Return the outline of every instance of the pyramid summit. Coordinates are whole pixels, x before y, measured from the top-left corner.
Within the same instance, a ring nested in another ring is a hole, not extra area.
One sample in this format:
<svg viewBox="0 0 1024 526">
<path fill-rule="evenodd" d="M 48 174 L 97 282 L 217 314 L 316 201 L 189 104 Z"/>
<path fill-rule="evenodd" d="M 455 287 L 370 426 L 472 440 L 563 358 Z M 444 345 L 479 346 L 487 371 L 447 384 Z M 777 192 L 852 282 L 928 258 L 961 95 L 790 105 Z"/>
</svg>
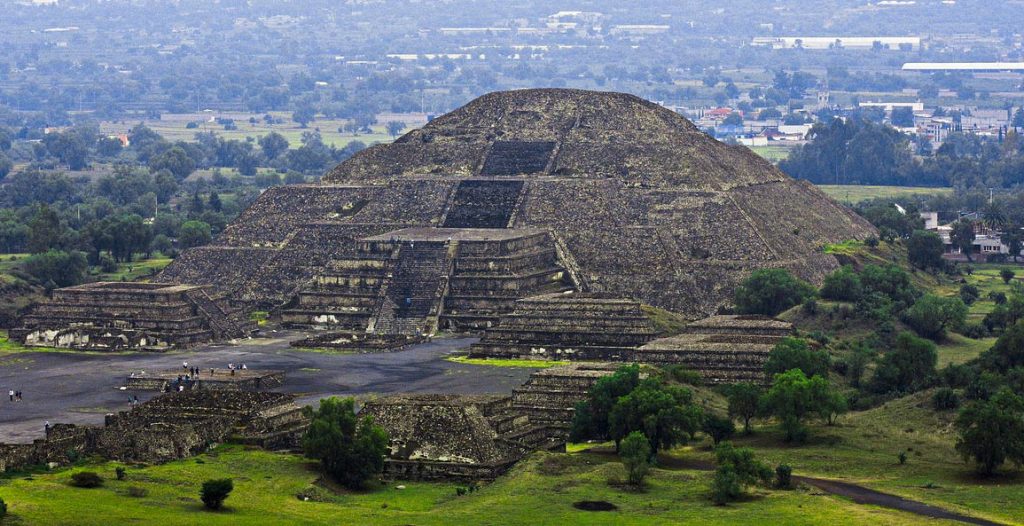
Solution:
<svg viewBox="0 0 1024 526">
<path fill-rule="evenodd" d="M 187 250 L 156 278 L 160 283 L 210 286 L 212 294 L 231 299 L 232 308 L 277 310 L 286 324 L 384 334 L 421 334 L 444 328 L 459 331 L 491 327 L 522 298 L 574 290 L 636 300 L 698 319 L 730 304 L 735 286 L 755 268 L 783 267 L 815 283 L 840 264 L 821 249 L 826 244 L 869 237 L 876 232 L 868 223 L 806 182 L 793 180 L 748 149 L 721 144 L 672 111 L 631 95 L 563 89 L 536 89 L 493 93 L 479 98 L 390 144 L 373 146 L 334 168 L 319 184 L 269 188 L 209 245 Z M 224 316 L 208 305 L 212 320 Z"/>
</svg>

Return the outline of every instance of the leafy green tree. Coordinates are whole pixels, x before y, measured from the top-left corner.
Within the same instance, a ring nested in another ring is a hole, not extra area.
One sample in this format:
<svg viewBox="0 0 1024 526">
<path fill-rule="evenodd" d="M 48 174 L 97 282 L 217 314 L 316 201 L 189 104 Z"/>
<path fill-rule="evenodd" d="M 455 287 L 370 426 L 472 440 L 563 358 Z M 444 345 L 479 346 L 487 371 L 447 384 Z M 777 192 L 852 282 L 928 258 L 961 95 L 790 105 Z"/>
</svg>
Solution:
<svg viewBox="0 0 1024 526">
<path fill-rule="evenodd" d="M 575 442 L 591 439 L 606 439 L 610 438 L 608 419 L 612 408 L 619 398 L 632 392 L 639 384 L 639 365 L 630 365 L 621 367 L 611 375 L 600 378 L 590 389 L 587 400 L 577 405 L 570 433 L 570 439 Z"/>
<path fill-rule="evenodd" d="M 389 439 L 383 428 L 374 424 L 371 417 L 358 418 L 354 410 L 354 402 L 351 398 L 343 399 L 332 397 L 320 401 L 319 409 L 312 411 L 312 417 L 310 426 L 302 440 L 302 447 L 307 457 L 319 460 L 325 472 L 339 482 L 349 488 L 356 489 L 363 487 L 368 479 L 382 472 Z"/>
<path fill-rule="evenodd" d="M 965 305 L 971 305 L 980 299 L 981 293 L 980 289 L 976 286 L 969 284 L 963 284 L 959 290 L 959 296 Z"/>
<path fill-rule="evenodd" d="M 808 378 L 816 375 L 827 376 L 830 365 L 830 355 L 825 351 L 812 349 L 804 339 L 791 337 L 786 337 L 774 346 L 764 366 L 766 374 L 770 377 L 794 369 L 800 369 Z"/>
<path fill-rule="evenodd" d="M 293 112 L 292 120 L 297 123 L 303 128 L 307 127 L 309 123 L 314 121 L 315 117 L 315 110 L 312 106 L 306 105 L 302 105 Z"/>
<path fill-rule="evenodd" d="M 861 299 L 863 292 L 863 288 L 859 276 L 851 265 L 846 265 L 825 277 L 820 293 L 823 298 L 841 301 L 846 301 L 855 302 Z"/>
<path fill-rule="evenodd" d="M 705 416 L 704 422 L 701 427 L 701 431 L 711 438 L 716 446 L 723 440 L 727 439 L 733 436 L 735 432 L 735 426 L 731 418 L 721 416 L 712 413 Z"/>
<path fill-rule="evenodd" d="M 42 283 L 52 283 L 59 287 L 73 286 L 84 282 L 85 274 L 88 269 L 88 262 L 84 253 L 76 251 L 68 252 L 51 250 L 44 253 L 31 255 L 22 261 L 22 265 L 26 271 Z"/>
<path fill-rule="evenodd" d="M 638 431 L 633 431 L 622 440 L 619 452 L 619 456 L 626 470 L 629 483 L 634 486 L 640 486 L 649 470 L 651 453 L 649 441 L 643 433 Z"/>
<path fill-rule="evenodd" d="M 891 115 L 891 122 L 893 126 L 905 128 L 914 126 L 914 117 L 912 108 L 908 107 L 898 107 L 893 109 Z"/>
<path fill-rule="evenodd" d="M 1018 321 L 1007 329 L 990 349 L 982 353 L 980 360 L 984 367 L 992 371 L 1007 371 L 1024 365 L 1024 321 Z"/>
<path fill-rule="evenodd" d="M 745 434 L 750 434 L 752 430 L 750 421 L 758 414 L 759 406 L 759 401 L 762 391 L 760 387 L 751 383 L 744 382 L 731 385 L 727 388 L 728 408 L 729 415 L 734 418 L 740 418 L 743 422 Z"/>
<path fill-rule="evenodd" d="M 920 335 L 933 340 L 938 341 L 945 337 L 947 329 L 959 330 L 966 321 L 968 308 L 959 297 L 943 297 L 927 294 L 916 301 L 906 312 L 903 320 Z"/>
<path fill-rule="evenodd" d="M 274 160 L 289 149 L 290 145 L 288 140 L 282 135 L 276 132 L 271 132 L 259 139 L 259 145 L 268 160 Z"/>
<path fill-rule="evenodd" d="M 954 423 L 959 436 L 955 448 L 965 460 L 973 460 L 979 473 L 986 476 L 991 475 L 1004 463 L 1008 460 L 1020 467 L 1024 462 L 1024 401 L 1008 388 L 1003 388 L 988 400 L 973 401 L 962 409 Z"/>
<path fill-rule="evenodd" d="M 154 189 L 159 203 L 166 204 L 177 192 L 179 187 L 177 178 L 167 169 L 163 169 L 156 172 L 153 177 L 154 181 Z"/>
<path fill-rule="evenodd" d="M 223 503 L 233 490 L 234 486 L 231 478 L 224 479 L 213 479 L 205 481 L 201 486 L 200 495 L 201 500 L 206 508 L 212 510 L 218 510 L 222 508 Z"/>
<path fill-rule="evenodd" d="M 1015 272 L 1011 269 L 1004 268 L 1000 270 L 1000 276 L 1006 285 L 1015 277 Z"/>
<path fill-rule="evenodd" d="M 907 242 L 908 254 L 908 259 L 911 264 L 922 269 L 940 269 L 945 265 L 942 256 L 944 251 L 944 247 L 941 239 L 936 233 L 924 230 L 915 230 Z"/>
<path fill-rule="evenodd" d="M 29 234 L 27 245 L 29 252 L 35 254 L 42 253 L 59 247 L 61 238 L 64 233 L 64 229 L 55 210 L 44 204 L 39 206 L 29 224 Z"/>
<path fill-rule="evenodd" d="M 4 153 L 0 151 L 0 180 L 3 180 L 13 169 L 13 163 L 9 157 Z"/>
<path fill-rule="evenodd" d="M 803 420 L 813 415 L 820 415 L 829 408 L 831 388 L 827 379 L 820 376 L 808 378 L 800 369 L 794 369 L 775 376 L 771 387 L 762 399 L 762 405 L 766 411 L 779 419 L 787 442 L 804 442 L 808 433 Z"/>
<path fill-rule="evenodd" d="M 388 121 L 385 126 L 388 134 L 393 138 L 397 137 L 406 127 L 405 123 L 398 121 Z"/>
<path fill-rule="evenodd" d="M 1000 241 L 1008 247 L 1009 254 L 1013 259 L 1013 263 L 1017 262 L 1022 250 L 1024 250 L 1024 233 L 1018 225 L 1011 225 L 1001 236 Z M 0 168 L 0 174 L 2 174 L 2 168 Z"/>
<path fill-rule="evenodd" d="M 149 160 L 149 169 L 154 173 L 164 170 L 168 171 L 179 181 L 183 180 L 196 170 L 196 163 L 181 146 L 175 146 Z"/>
<path fill-rule="evenodd" d="M 764 464 L 756 460 L 753 450 L 749 448 L 736 448 L 729 442 L 723 442 L 715 448 L 716 461 L 719 466 L 712 486 L 712 497 L 716 504 L 722 505 L 727 502 L 736 500 L 741 496 L 745 487 L 755 485 L 759 483 L 768 483 L 772 477 L 772 470 Z"/>
<path fill-rule="evenodd" d="M 913 392 L 926 386 L 936 373 L 937 353 L 935 345 L 929 340 L 917 337 L 908 332 L 902 332 L 897 336 L 894 349 L 885 354 L 879 362 L 871 381 L 871 389 L 876 392 L 896 392 L 900 393 Z"/>
<path fill-rule="evenodd" d="M 693 404 L 691 391 L 681 387 L 667 386 L 654 379 L 643 380 L 632 392 L 617 399 L 608 416 L 609 435 L 616 443 L 617 448 L 623 438 L 633 431 L 640 431 L 648 438 L 653 456 L 661 449 L 668 449 L 679 444 L 683 444 L 699 430 L 704 418 L 701 408 Z"/>
<path fill-rule="evenodd" d="M 806 299 L 815 295 L 814 287 L 800 279 L 793 277 L 787 269 L 774 269 L 760 269 L 753 272 L 736 290 L 734 300 L 738 310 L 743 313 L 774 316 L 794 306 L 801 304 Z"/>
<path fill-rule="evenodd" d="M 205 245 L 211 241 L 211 229 L 209 224 L 201 221 L 186 221 L 181 225 L 178 238 L 179 246 L 184 249 Z"/>
<path fill-rule="evenodd" d="M 950 235 L 950 239 L 953 245 L 961 250 L 966 256 L 969 261 L 973 261 L 973 257 L 972 253 L 973 247 L 973 243 L 976 237 L 973 223 L 967 219 L 962 219 L 953 223 Z"/>
</svg>

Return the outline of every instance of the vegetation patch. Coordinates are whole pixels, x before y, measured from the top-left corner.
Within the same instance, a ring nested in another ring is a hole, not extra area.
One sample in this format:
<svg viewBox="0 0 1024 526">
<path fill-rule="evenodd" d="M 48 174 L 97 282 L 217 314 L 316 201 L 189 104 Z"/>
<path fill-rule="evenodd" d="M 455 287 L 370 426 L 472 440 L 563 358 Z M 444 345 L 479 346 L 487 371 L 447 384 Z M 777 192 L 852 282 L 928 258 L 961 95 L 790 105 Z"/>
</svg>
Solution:
<svg viewBox="0 0 1024 526">
<path fill-rule="evenodd" d="M 560 361 L 534 360 L 500 359 L 472 358 L 464 356 L 450 356 L 445 359 L 455 363 L 480 366 L 507 367 L 536 368 L 540 369 L 568 365 L 572 362 Z"/>
</svg>

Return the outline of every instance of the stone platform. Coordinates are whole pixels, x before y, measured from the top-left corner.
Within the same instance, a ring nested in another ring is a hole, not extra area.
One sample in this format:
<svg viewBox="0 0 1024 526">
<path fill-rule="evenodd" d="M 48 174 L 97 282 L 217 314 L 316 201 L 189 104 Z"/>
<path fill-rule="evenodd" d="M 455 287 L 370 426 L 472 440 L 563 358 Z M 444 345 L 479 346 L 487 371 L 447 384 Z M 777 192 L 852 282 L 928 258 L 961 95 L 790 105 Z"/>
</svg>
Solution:
<svg viewBox="0 0 1024 526">
<path fill-rule="evenodd" d="M 764 366 L 770 352 L 779 341 L 793 332 L 792 324 L 780 320 L 759 316 L 733 315 L 721 315 L 690 323 L 681 335 L 655 340 L 639 348 L 635 355 L 638 362 L 662 365 L 681 365 L 699 372 L 708 384 L 743 382 L 767 383 Z"/>
<path fill-rule="evenodd" d="M 36 305 L 19 320 L 19 326 L 10 331 L 11 338 L 29 346 L 55 347 L 97 351 L 158 350 L 189 347 L 216 339 L 234 338 L 248 334 L 256 328 L 241 312 L 231 307 L 226 298 L 209 287 L 155 283 L 98 282 L 55 290 L 51 298 Z"/>
<path fill-rule="evenodd" d="M 180 381 L 181 385 L 187 390 L 207 389 L 212 390 L 256 391 L 278 387 L 283 383 L 285 375 L 284 371 L 272 370 L 236 369 L 232 371 L 228 369 L 214 369 L 211 375 L 211 368 L 200 369 L 200 374 L 196 377 Z M 183 374 L 182 370 L 167 370 L 169 371 L 131 373 L 125 380 L 125 387 L 130 390 L 141 390 L 165 392 L 176 391 L 179 384 L 179 379 Z"/>
<path fill-rule="evenodd" d="M 362 353 L 385 352 L 401 350 L 408 346 L 423 342 L 425 338 L 418 336 L 394 335 L 381 335 L 362 332 L 349 331 L 347 332 L 332 332 L 313 336 L 289 342 L 290 347 L 313 349 L 321 348 Z"/>
<path fill-rule="evenodd" d="M 441 228 L 418 227 L 397 230 L 357 240 L 357 254 L 353 257 L 334 259 L 304 287 L 281 314 L 282 321 L 289 326 L 389 335 L 428 335 L 442 329 L 461 331 L 481 329 L 493 325 L 501 314 L 511 311 L 516 300 L 527 296 L 571 289 L 552 237 L 543 229 L 466 228 Z"/>
<path fill-rule="evenodd" d="M 631 361 L 636 348 L 657 337 L 657 332 L 653 324 L 644 313 L 639 302 L 598 293 L 584 293 L 572 292 L 537 296 L 518 301 L 513 312 L 502 317 L 498 325 L 487 330 L 480 342 L 471 347 L 470 356 L 480 358 L 500 358 L 542 360 Z"/>
</svg>

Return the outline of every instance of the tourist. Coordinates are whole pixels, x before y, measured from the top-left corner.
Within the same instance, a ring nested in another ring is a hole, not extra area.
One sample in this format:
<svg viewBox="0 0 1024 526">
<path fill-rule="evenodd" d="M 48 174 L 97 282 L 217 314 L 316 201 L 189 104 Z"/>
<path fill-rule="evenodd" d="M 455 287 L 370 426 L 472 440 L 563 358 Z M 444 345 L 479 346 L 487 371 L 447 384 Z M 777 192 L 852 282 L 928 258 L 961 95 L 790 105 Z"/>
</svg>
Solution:
<svg viewBox="0 0 1024 526">
<path fill-rule="evenodd" d="M 14 390 L 12 389 L 13 390 L 9 390 L 9 398 L 12 403 L 14 400 Z"/>
<path fill-rule="evenodd" d="M 241 367 L 242 370 L 247 370 L 247 368 L 246 364 L 243 363 Z"/>
<path fill-rule="evenodd" d="M 18 390 L 17 390 L 15 394 L 15 400 L 18 402 L 22 401 L 22 391 Z"/>
<path fill-rule="evenodd" d="M 48 420 L 44 422 L 44 431 L 46 434 L 48 436 L 50 428 L 50 424 Z"/>
</svg>

